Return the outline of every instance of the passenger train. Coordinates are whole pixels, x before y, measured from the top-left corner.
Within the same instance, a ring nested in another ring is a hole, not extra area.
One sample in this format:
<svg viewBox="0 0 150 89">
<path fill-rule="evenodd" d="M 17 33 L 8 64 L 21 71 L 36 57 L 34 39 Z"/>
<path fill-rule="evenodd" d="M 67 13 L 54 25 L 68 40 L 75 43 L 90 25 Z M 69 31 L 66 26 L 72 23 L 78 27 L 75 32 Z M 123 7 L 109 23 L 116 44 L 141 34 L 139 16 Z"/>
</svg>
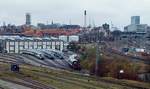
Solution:
<svg viewBox="0 0 150 89">
<path fill-rule="evenodd" d="M 51 50 L 52 53 L 53 51 L 54 56 L 56 56 L 58 58 L 63 60 L 64 58 L 66 60 L 70 67 L 76 70 L 81 70 L 81 65 L 80 64 L 78 55 L 76 54 L 65 55 L 63 52 L 55 50 Z"/>
<path fill-rule="evenodd" d="M 64 57 L 64 54 L 62 52 L 54 50 L 50 50 L 50 51 L 56 58 L 64 60 L 62 59 L 66 59 Z"/>
<path fill-rule="evenodd" d="M 77 54 L 72 54 L 74 55 L 70 55 L 68 59 L 68 64 L 69 62 L 70 67 L 76 70 L 81 70 L 81 67 Z"/>
<path fill-rule="evenodd" d="M 31 50 L 28 49 L 24 50 L 20 53 L 25 54 L 31 55 L 39 59 L 44 60 L 46 58 L 53 60 L 59 60 L 57 59 L 61 60 L 65 60 L 68 65 L 72 68 L 76 70 L 80 70 L 81 68 L 80 63 L 78 59 L 78 56 L 75 54 L 70 55 L 66 56 L 65 56 L 63 52 L 58 51 L 54 50 L 40 49 L 37 50 L 33 49 Z"/>
<path fill-rule="evenodd" d="M 28 49 L 24 50 L 20 53 L 25 54 L 31 55 L 39 59 L 44 60 L 44 56 L 42 52 L 41 54 L 41 52 L 37 50 L 32 50 L 34 49 L 31 50 Z"/>
<path fill-rule="evenodd" d="M 55 60 L 56 58 L 50 51 L 46 50 L 39 50 L 46 58 L 50 59 Z"/>
</svg>

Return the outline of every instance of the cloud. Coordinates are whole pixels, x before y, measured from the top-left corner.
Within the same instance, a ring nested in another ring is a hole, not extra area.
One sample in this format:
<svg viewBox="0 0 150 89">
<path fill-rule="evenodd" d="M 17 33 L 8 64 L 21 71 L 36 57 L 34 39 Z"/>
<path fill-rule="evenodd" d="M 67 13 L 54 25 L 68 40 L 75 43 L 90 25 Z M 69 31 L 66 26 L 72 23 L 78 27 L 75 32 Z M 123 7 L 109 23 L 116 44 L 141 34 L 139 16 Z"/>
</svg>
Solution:
<svg viewBox="0 0 150 89">
<path fill-rule="evenodd" d="M 83 11 L 86 9 L 88 12 L 88 19 L 94 20 L 95 24 L 100 25 L 106 22 L 110 23 L 112 21 L 114 25 L 119 27 L 122 28 L 124 28 L 122 27 L 130 23 L 130 17 L 133 15 L 140 15 L 142 18 L 142 23 L 146 23 L 149 24 L 150 22 L 150 11 L 149 13 L 150 4 L 149 6 L 150 0 L 0 0 L 0 22 L 6 21 L 8 23 L 20 24 L 24 24 L 25 20 L 25 14 L 26 12 L 30 12 L 32 16 L 32 20 L 33 24 L 36 24 L 38 22 L 45 22 L 53 20 L 56 22 L 65 23 L 69 23 L 70 18 L 73 24 L 78 24 L 83 25 Z"/>
</svg>

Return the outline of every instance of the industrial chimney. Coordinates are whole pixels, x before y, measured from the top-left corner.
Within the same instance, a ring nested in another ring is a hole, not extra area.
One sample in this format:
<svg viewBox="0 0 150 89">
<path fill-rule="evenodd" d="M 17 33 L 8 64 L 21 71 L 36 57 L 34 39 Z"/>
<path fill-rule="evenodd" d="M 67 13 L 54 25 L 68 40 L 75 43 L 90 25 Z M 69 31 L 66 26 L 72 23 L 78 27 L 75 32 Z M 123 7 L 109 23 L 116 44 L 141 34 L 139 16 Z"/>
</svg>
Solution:
<svg viewBox="0 0 150 89">
<path fill-rule="evenodd" d="M 84 28 L 88 27 L 87 26 L 87 11 L 85 9 L 84 14 Z"/>
</svg>

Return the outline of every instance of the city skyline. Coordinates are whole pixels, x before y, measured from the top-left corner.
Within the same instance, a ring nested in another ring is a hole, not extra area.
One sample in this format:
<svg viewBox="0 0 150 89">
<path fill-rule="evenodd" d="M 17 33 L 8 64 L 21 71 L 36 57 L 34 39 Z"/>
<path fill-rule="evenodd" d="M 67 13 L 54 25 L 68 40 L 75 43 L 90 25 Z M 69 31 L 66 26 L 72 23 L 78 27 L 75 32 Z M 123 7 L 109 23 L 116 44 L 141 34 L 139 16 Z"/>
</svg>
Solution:
<svg viewBox="0 0 150 89">
<path fill-rule="evenodd" d="M 25 23 L 25 13 L 27 13 L 27 12 L 31 13 L 32 24 L 35 25 L 40 22 L 43 23 L 47 23 L 47 20 L 50 24 L 52 20 L 57 23 L 68 24 L 71 22 L 73 24 L 78 24 L 82 26 L 84 25 L 83 20 L 84 22 L 83 14 L 84 10 L 87 10 L 87 24 L 91 23 L 92 24 L 100 25 L 106 22 L 110 24 L 111 22 L 116 26 L 122 29 L 131 22 L 130 20 L 131 16 L 137 16 L 135 15 L 141 16 L 141 23 L 145 24 L 149 24 L 150 23 L 149 19 L 150 19 L 149 15 L 150 15 L 148 8 L 150 8 L 149 4 L 150 2 L 149 0 L 128 0 L 124 1 L 116 0 L 87 0 L 89 1 L 83 0 L 62 0 L 64 1 L 56 0 L 38 0 L 38 2 L 35 0 L 6 0 L 4 1 L 0 0 L 0 26 L 4 22 L 12 24 L 20 25 Z"/>
</svg>

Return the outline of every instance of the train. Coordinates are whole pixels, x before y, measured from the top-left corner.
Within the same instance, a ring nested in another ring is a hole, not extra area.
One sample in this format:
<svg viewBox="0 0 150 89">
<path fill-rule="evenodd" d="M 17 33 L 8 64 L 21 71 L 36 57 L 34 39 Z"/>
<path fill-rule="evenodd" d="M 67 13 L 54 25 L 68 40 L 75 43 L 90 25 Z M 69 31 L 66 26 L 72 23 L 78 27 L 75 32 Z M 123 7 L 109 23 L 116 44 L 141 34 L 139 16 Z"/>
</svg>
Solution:
<svg viewBox="0 0 150 89">
<path fill-rule="evenodd" d="M 55 58 L 63 60 L 67 60 L 66 61 L 70 67 L 76 70 L 81 70 L 81 65 L 80 64 L 78 55 L 76 54 L 65 55 L 63 52 L 56 50 L 44 50 L 51 53 L 50 54 L 54 56 Z"/>
<path fill-rule="evenodd" d="M 44 56 L 43 53 L 37 50 L 33 50 L 32 48 L 32 50 L 26 49 L 22 51 L 21 50 L 21 54 L 26 54 L 31 55 L 39 59 L 44 60 Z"/>
<path fill-rule="evenodd" d="M 81 67 L 79 59 L 77 54 L 73 54 L 71 55 L 70 55 L 68 59 L 68 64 L 69 62 L 70 67 L 76 70 L 81 70 Z"/>
<path fill-rule="evenodd" d="M 52 50 L 50 51 L 54 53 L 54 56 L 56 56 L 61 59 L 63 60 L 64 58 L 66 60 L 70 67 L 76 70 L 81 70 L 81 64 L 80 66 L 79 56 L 78 55 L 73 53 L 74 54 L 69 54 L 65 55 L 63 52 L 55 50 Z"/>
<path fill-rule="evenodd" d="M 53 55 L 47 50 L 39 49 L 41 50 L 38 49 L 37 51 L 41 53 L 44 57 L 45 58 L 52 59 L 50 60 L 54 60 L 57 59 L 53 56 L 55 55 Z"/>
<path fill-rule="evenodd" d="M 63 52 L 55 50 L 40 49 L 35 50 L 35 49 L 30 50 L 29 49 L 25 50 L 24 50 L 20 53 L 25 54 L 31 55 L 39 59 L 44 60 L 46 58 L 53 60 L 58 60 L 56 59 L 63 60 L 73 69 L 77 70 L 81 70 L 81 68 L 80 63 L 78 59 L 78 55 L 76 54 L 71 54 L 66 56 Z"/>
<path fill-rule="evenodd" d="M 56 58 L 64 60 L 62 59 L 65 59 L 64 54 L 62 52 L 55 50 L 50 50 L 50 51 Z"/>
</svg>

